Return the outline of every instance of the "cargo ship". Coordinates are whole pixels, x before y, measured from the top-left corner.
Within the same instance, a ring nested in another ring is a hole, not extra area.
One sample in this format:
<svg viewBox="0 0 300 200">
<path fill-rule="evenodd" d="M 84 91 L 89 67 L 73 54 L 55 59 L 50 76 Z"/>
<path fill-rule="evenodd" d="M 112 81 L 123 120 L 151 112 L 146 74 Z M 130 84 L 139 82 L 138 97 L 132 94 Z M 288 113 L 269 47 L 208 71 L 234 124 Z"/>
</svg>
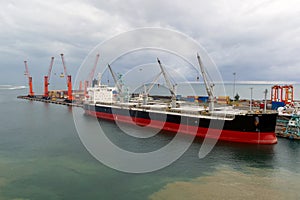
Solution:
<svg viewBox="0 0 300 200">
<path fill-rule="evenodd" d="M 110 66 L 108 66 L 116 84 L 115 87 L 110 87 L 101 83 L 101 77 L 98 81 L 98 84 L 93 87 L 88 88 L 88 94 L 85 102 L 83 106 L 86 114 L 102 119 L 116 121 L 131 124 L 135 124 L 139 126 L 148 127 L 174 132 L 180 134 L 191 134 L 197 137 L 210 138 L 225 141 L 256 144 L 273 144 L 277 143 L 275 132 L 277 112 L 271 111 L 263 111 L 255 112 L 247 110 L 242 110 L 231 107 L 222 107 L 215 105 L 215 99 L 213 93 L 213 84 L 209 83 L 199 55 L 197 55 L 200 68 L 208 96 L 208 106 L 193 105 L 187 102 L 177 101 L 175 92 L 160 61 L 158 60 L 161 72 L 164 77 L 171 94 L 170 101 L 154 100 L 149 100 L 149 92 L 153 85 L 138 97 L 130 100 L 124 98 L 122 94 L 122 87 L 119 83 Z"/>
</svg>

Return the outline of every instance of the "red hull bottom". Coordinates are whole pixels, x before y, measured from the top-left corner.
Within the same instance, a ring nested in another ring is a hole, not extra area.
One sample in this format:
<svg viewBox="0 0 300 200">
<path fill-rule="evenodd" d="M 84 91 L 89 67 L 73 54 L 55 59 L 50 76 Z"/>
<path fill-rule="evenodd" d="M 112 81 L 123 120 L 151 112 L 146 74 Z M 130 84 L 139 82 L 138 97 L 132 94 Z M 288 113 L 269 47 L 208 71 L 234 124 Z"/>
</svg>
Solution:
<svg viewBox="0 0 300 200">
<path fill-rule="evenodd" d="M 88 110 L 85 110 L 85 114 L 99 118 L 116 121 L 122 122 L 135 125 L 144 126 L 160 129 L 173 132 L 179 132 L 187 134 L 196 135 L 194 136 L 199 137 L 206 138 L 204 137 L 225 141 L 255 144 L 277 144 L 277 138 L 274 132 L 265 132 L 261 133 L 257 132 L 246 132 L 227 130 L 211 129 L 202 127 L 198 127 L 186 125 L 160 121 L 137 118 L 134 119 L 128 116 L 118 115 L 92 111 Z"/>
</svg>

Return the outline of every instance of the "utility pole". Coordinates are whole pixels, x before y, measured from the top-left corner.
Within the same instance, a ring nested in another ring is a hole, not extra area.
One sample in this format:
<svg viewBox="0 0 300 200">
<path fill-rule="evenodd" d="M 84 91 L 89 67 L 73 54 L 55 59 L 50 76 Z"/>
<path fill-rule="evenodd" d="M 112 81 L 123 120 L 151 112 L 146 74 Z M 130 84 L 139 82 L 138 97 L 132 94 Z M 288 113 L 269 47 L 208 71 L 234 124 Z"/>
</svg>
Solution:
<svg viewBox="0 0 300 200">
<path fill-rule="evenodd" d="M 250 101 L 250 110 L 252 113 L 252 100 L 253 96 L 252 98 L 253 94 L 253 87 L 251 87 L 250 90 L 251 90 Z"/>
</svg>

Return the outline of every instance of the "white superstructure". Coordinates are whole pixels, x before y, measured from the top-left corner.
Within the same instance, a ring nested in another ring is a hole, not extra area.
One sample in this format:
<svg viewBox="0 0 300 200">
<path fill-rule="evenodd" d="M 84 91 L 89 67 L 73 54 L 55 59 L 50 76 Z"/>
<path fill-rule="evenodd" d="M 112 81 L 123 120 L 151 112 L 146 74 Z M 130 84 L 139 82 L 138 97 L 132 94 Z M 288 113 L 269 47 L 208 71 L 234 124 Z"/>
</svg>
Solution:
<svg viewBox="0 0 300 200">
<path fill-rule="evenodd" d="M 115 103 L 117 100 L 117 93 L 118 95 L 117 88 L 115 87 L 110 87 L 107 85 L 102 85 L 101 82 L 101 74 L 99 74 L 98 77 L 98 84 L 93 87 L 91 87 L 87 88 L 87 94 L 86 101 L 89 101 L 87 102 L 95 104 L 98 103 Z"/>
<path fill-rule="evenodd" d="M 117 101 L 117 88 L 113 87 L 109 87 L 106 85 L 100 85 L 93 87 L 87 89 L 88 94 L 87 99 L 88 102 L 96 104 L 97 103 L 113 103 Z"/>
</svg>

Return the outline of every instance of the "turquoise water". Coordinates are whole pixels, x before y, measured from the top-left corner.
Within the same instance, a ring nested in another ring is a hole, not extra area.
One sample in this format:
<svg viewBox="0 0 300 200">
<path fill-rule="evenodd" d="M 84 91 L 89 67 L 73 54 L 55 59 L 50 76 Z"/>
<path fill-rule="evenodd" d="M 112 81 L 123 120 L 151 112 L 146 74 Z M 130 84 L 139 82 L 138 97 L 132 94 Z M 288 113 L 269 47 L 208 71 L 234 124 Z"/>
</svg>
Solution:
<svg viewBox="0 0 300 200">
<path fill-rule="evenodd" d="M 28 92 L 24 90 L 0 90 L 0 105 L 1 109 L 0 122 L 0 200 L 16 199 L 46 200 L 105 199 L 248 199 L 300 199 L 300 141 L 292 141 L 280 138 L 277 145 L 254 145 L 236 144 L 225 142 L 219 142 L 208 156 L 203 159 L 198 159 L 198 154 L 202 141 L 197 139 L 181 158 L 166 168 L 154 172 L 142 174 L 132 174 L 120 172 L 103 165 L 91 156 L 83 146 L 76 131 L 73 119 L 72 111 L 69 107 L 17 99 L 16 95 Z M 164 145 L 173 138 L 169 135 L 159 135 L 153 138 L 151 142 L 143 142 L 143 140 L 130 140 L 120 139 L 119 130 L 114 123 L 104 121 L 100 122 L 110 134 L 110 138 L 118 145 L 129 146 L 134 151 L 145 149 L 152 149 Z"/>
</svg>

